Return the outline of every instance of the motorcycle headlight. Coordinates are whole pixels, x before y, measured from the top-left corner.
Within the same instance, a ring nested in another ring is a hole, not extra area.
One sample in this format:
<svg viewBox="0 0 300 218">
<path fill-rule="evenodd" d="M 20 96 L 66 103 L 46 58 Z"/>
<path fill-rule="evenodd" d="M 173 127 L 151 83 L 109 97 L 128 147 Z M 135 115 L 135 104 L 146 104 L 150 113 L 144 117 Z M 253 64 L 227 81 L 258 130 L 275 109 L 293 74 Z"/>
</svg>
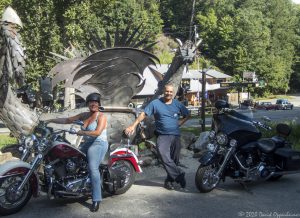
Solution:
<svg viewBox="0 0 300 218">
<path fill-rule="evenodd" d="M 32 147 L 33 144 L 35 139 L 36 139 L 34 135 L 33 135 L 26 137 L 24 141 L 25 146 L 28 147 Z"/>
<path fill-rule="evenodd" d="M 235 147 L 237 145 L 237 141 L 235 139 L 231 139 L 229 142 L 229 143 L 231 147 Z"/>
<path fill-rule="evenodd" d="M 209 139 L 211 139 L 211 140 L 215 138 L 216 132 L 212 130 L 212 131 L 209 132 Z"/>
<path fill-rule="evenodd" d="M 38 144 L 37 148 L 39 152 L 42 152 L 46 150 L 47 146 L 47 140 L 45 139 L 41 139 L 41 140 Z"/>
<path fill-rule="evenodd" d="M 228 142 L 228 138 L 226 134 L 222 133 L 218 133 L 216 137 L 217 143 L 220 145 L 226 145 Z"/>
<path fill-rule="evenodd" d="M 215 145 L 211 143 L 207 144 L 207 149 L 210 151 L 214 151 L 215 147 Z"/>
</svg>

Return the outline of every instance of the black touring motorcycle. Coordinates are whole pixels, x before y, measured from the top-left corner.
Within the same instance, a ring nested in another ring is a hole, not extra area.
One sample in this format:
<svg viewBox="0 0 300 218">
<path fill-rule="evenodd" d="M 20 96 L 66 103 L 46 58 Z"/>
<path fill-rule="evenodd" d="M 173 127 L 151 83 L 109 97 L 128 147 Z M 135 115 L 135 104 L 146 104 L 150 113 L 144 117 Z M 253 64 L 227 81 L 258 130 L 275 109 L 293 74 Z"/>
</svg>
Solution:
<svg viewBox="0 0 300 218">
<path fill-rule="evenodd" d="M 300 152 L 292 149 L 289 142 L 286 139 L 292 130 L 287 124 L 278 124 L 276 127 L 277 135 L 271 138 L 261 138 L 262 134 L 259 128 L 270 130 L 270 127 L 260 122 L 255 121 L 244 114 L 228 108 L 228 104 L 224 101 L 220 100 L 215 103 L 218 112 L 213 115 L 212 128 L 209 135 L 209 140 L 208 149 L 199 160 L 200 164 L 195 177 L 195 183 L 200 192 L 210 192 L 216 187 L 221 180 L 225 181 L 225 177 L 229 177 L 242 184 L 246 182 L 262 180 L 278 180 L 284 175 L 289 174 L 300 173 Z"/>
</svg>

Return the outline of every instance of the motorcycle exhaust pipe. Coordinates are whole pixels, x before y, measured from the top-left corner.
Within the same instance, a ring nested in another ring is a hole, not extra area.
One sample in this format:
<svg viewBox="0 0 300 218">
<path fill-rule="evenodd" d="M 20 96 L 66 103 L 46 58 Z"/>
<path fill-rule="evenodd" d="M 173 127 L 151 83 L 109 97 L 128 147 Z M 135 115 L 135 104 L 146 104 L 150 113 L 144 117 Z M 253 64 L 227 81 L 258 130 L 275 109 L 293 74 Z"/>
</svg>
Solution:
<svg viewBox="0 0 300 218">
<path fill-rule="evenodd" d="M 81 197 L 85 196 L 83 194 L 73 193 L 65 191 L 57 191 L 54 193 L 59 194 L 64 196 L 62 197 L 68 198 Z"/>
<path fill-rule="evenodd" d="M 286 171 L 278 172 L 274 172 L 274 176 L 280 175 L 284 175 L 295 174 L 300 173 L 300 170 L 295 170 L 297 171 Z"/>
</svg>

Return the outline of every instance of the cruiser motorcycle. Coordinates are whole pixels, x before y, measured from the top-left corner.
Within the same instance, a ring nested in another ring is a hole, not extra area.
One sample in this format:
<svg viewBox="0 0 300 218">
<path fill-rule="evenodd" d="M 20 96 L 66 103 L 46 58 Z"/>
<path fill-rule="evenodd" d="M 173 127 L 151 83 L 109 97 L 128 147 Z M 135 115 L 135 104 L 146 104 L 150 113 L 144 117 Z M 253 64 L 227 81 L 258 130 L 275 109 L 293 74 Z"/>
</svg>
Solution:
<svg viewBox="0 0 300 218">
<path fill-rule="evenodd" d="M 37 197 L 40 190 L 47 193 L 48 199 L 61 198 L 78 198 L 91 195 L 91 183 L 88 170 L 86 155 L 77 148 L 71 145 L 65 138 L 65 133 L 71 130 L 54 130 L 46 125 L 45 123 L 41 122 L 32 135 L 23 138 L 19 149 L 22 153 L 20 160 L 12 160 L 0 165 L 0 215 L 7 215 L 15 213 L 21 210 L 26 204 L 30 200 L 31 196 Z M 130 145 L 128 140 L 128 144 L 119 144 L 111 145 L 103 161 L 99 167 L 102 180 L 102 190 L 112 194 L 124 194 L 131 186 L 135 180 L 135 174 L 142 172 L 138 159 L 135 154 L 130 149 Z"/>
<path fill-rule="evenodd" d="M 236 110 L 228 109 L 228 104 L 224 101 L 218 100 L 215 105 L 217 112 L 213 115 L 212 126 L 209 136 L 209 142 L 207 146 L 207 151 L 203 154 L 199 160 L 200 164 L 195 177 L 195 182 L 199 191 L 204 193 L 212 191 L 222 179 L 224 182 L 226 177 L 230 177 L 241 184 L 248 182 L 262 180 L 278 180 L 284 175 L 289 174 L 300 173 L 300 152 L 292 149 L 290 144 L 286 139 L 292 130 L 287 124 L 278 124 L 276 127 L 277 135 L 271 138 L 261 138 L 262 134 L 260 130 L 261 128 L 267 131 L 272 129 L 265 124 L 254 120 L 250 117 L 242 113 L 237 112 Z"/>
</svg>

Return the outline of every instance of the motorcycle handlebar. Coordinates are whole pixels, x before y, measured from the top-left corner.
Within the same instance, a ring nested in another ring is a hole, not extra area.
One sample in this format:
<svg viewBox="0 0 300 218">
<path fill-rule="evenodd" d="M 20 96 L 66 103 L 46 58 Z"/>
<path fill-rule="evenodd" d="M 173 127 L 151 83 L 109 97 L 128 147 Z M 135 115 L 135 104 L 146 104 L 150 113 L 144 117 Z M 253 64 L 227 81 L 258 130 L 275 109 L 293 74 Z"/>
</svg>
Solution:
<svg viewBox="0 0 300 218">
<path fill-rule="evenodd" d="M 258 121 L 253 121 L 253 124 L 266 130 L 271 130 L 273 129 L 269 126 L 262 123 Z"/>
</svg>

